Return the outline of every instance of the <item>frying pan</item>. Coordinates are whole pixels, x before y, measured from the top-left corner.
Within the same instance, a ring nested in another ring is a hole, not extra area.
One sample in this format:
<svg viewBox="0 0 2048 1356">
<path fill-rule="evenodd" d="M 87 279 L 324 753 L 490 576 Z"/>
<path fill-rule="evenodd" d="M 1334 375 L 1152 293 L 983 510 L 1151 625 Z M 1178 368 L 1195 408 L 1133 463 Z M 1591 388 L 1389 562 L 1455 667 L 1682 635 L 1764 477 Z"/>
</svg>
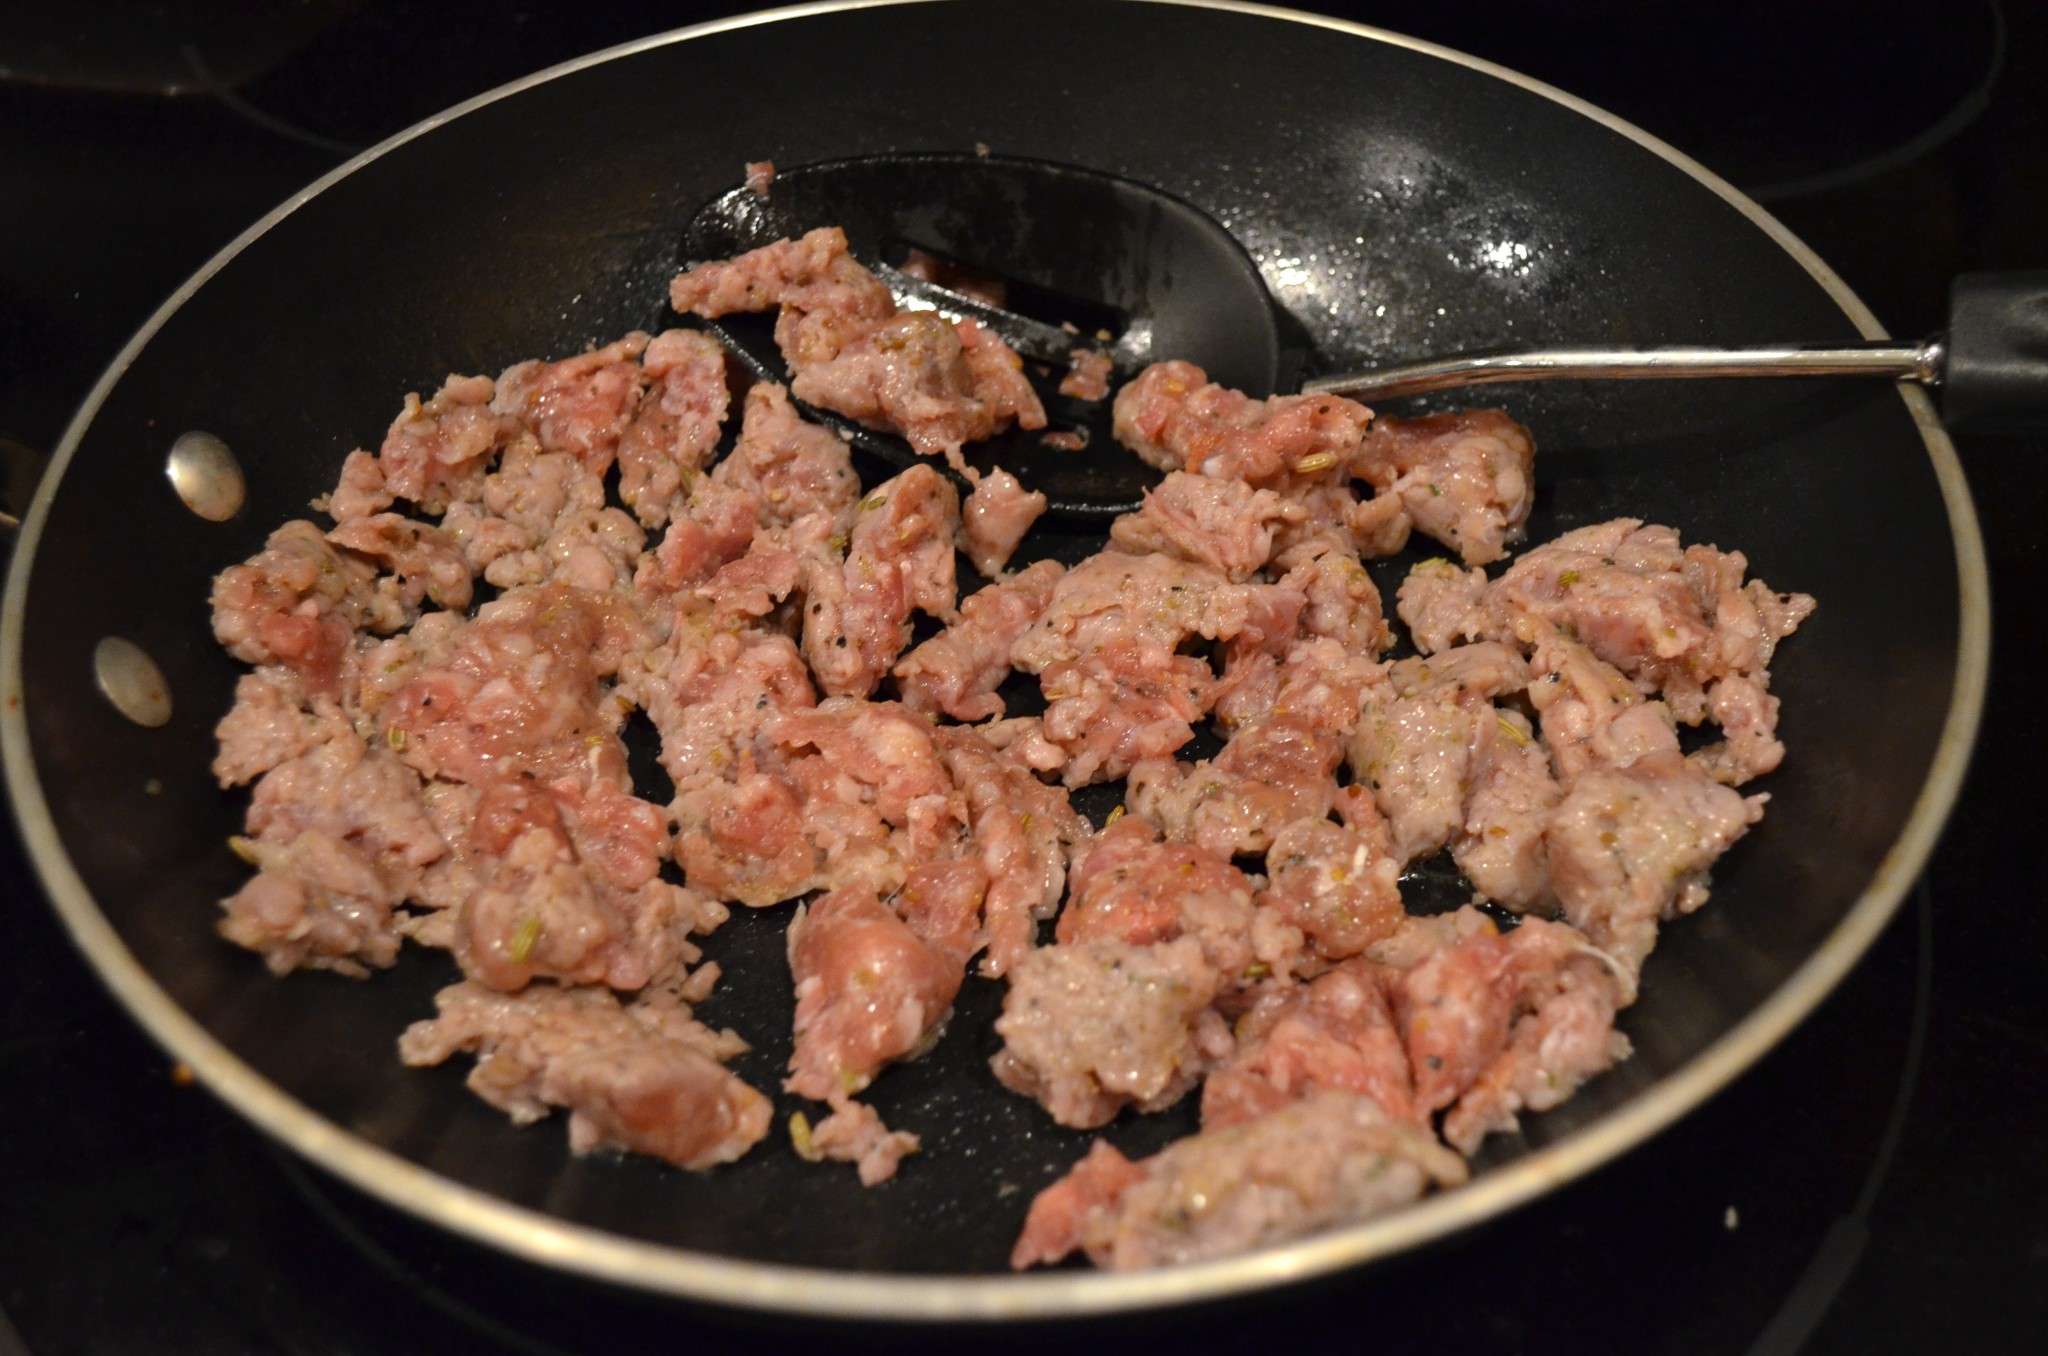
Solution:
<svg viewBox="0 0 2048 1356">
<path fill-rule="evenodd" d="M 1028 1199 L 1086 1147 L 986 1076 L 997 988 L 971 980 L 949 1039 L 876 1084 L 877 1108 L 927 1143 L 894 1182 L 864 1193 L 850 1171 L 802 1165 L 779 1136 L 735 1167 L 695 1177 L 643 1159 L 569 1158 L 559 1128 L 516 1129 L 462 1088 L 460 1069 L 402 1070 L 391 1044 L 451 974 L 443 957 L 415 952 L 367 985 L 319 974 L 280 980 L 212 934 L 217 903 L 245 873 L 223 846 L 245 803 L 210 784 L 211 727 L 228 705 L 236 670 L 207 631 L 207 583 L 332 482 L 344 452 L 378 437 L 404 391 L 659 324 L 680 224 L 758 157 L 795 164 L 890 151 L 996 151 L 1095 168 L 1161 187 L 1218 217 L 1250 251 L 1317 371 L 1508 343 L 1723 344 L 1878 337 L 1876 321 L 1824 264 L 1753 204 L 1670 148 L 1566 95 L 1457 54 L 1343 23 L 1242 6 L 982 0 L 784 10 L 653 39 L 573 63 L 474 100 L 359 157 L 255 225 L 167 302 L 100 381 L 66 436 L 24 525 L 6 589 L 0 730 L 13 806 L 48 895 L 103 978 L 148 1030 L 234 1108 L 316 1164 L 387 1203 L 529 1259 L 648 1290 L 791 1313 L 930 1319 L 1068 1316 L 1241 1293 L 1357 1265 L 1476 1225 L 1635 1146 L 1735 1077 L 1813 1007 L 1874 939 L 1925 860 L 1959 788 L 1989 664 L 1985 566 L 1967 488 L 1928 402 L 1915 392 L 1833 383 L 1517 388 L 1499 398 L 1542 445 L 1532 540 L 1625 512 L 1749 554 L 1755 574 L 1822 602 L 1774 667 L 1790 758 L 1768 781 L 1770 815 L 1718 865 L 1710 907 L 1667 929 L 1624 1026 L 1636 1056 L 1478 1157 L 1474 1183 L 1383 1219 L 1247 1257 L 1149 1274 L 998 1274 Z M 757 1042 L 739 1071 L 770 1088 L 789 1046 L 781 911 L 740 916 L 712 941 L 729 979 L 702 1015 Z M 248 503 L 225 523 L 189 513 L 163 475 L 168 446 L 190 429 L 223 439 L 248 476 Z M 161 668 L 170 719 L 138 728 L 94 690 L 94 653 L 109 635 L 131 640 Z M 1189 1109 L 1111 1128 L 1126 1152 L 1145 1153 L 1191 1126 Z"/>
</svg>

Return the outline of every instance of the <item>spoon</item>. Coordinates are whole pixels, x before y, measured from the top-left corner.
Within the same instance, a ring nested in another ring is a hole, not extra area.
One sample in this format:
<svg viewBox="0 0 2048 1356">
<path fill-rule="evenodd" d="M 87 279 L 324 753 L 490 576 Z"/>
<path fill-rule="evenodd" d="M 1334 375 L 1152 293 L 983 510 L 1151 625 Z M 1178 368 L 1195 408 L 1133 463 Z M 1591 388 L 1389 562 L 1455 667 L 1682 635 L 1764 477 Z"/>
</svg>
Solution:
<svg viewBox="0 0 2048 1356">
<path fill-rule="evenodd" d="M 1098 171 L 1025 158 L 931 153 L 884 155 L 819 163 L 780 172 L 765 196 L 741 186 L 707 203 L 687 224 L 681 250 L 685 264 L 723 259 L 817 227 L 840 225 L 854 256 L 881 277 L 900 307 L 977 320 L 1017 350 L 1049 416 L 1043 432 L 1013 429 L 963 449 L 969 466 L 1007 469 L 1029 490 L 1043 491 L 1056 514 L 1095 518 L 1130 512 L 1160 474 L 1133 456 L 1101 454 L 1114 446 L 1110 401 L 1080 401 L 1057 391 L 1074 348 L 1094 348 L 1109 354 L 1117 383 L 1158 359 L 1186 358 L 1222 384 L 1261 398 L 1285 390 L 1377 400 L 1502 382 L 1859 375 L 1914 381 L 1941 391 L 1944 419 L 1955 432 L 2030 434 L 2048 429 L 2048 271 L 1964 275 L 1955 282 L 1947 332 L 1921 343 L 1725 348 L 1578 348 L 1468 354 L 1303 381 L 1307 344 L 1288 340 L 1255 262 L 1222 225 L 1193 205 L 1146 184 Z M 788 383 L 769 314 L 737 314 L 704 323 L 756 377 Z M 805 404 L 804 413 L 894 466 L 929 463 L 902 439 Z M 913 250 L 1001 285 L 1002 306 L 902 271 Z M 1081 451 L 1048 445 L 1044 433 L 1079 433 Z"/>
</svg>

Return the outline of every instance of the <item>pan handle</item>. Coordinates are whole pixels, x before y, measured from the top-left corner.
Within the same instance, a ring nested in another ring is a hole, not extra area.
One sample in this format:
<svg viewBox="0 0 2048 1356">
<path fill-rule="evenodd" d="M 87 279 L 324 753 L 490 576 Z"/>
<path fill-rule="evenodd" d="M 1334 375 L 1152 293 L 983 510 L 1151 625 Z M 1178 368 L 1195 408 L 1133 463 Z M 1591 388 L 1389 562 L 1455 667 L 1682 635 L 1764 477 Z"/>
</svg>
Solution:
<svg viewBox="0 0 2048 1356">
<path fill-rule="evenodd" d="M 1942 387 L 1943 420 L 1953 432 L 1968 435 L 2037 436 L 2048 432 L 2048 270 L 1963 274 L 1954 281 L 1950 297 L 1950 325 Z"/>
</svg>

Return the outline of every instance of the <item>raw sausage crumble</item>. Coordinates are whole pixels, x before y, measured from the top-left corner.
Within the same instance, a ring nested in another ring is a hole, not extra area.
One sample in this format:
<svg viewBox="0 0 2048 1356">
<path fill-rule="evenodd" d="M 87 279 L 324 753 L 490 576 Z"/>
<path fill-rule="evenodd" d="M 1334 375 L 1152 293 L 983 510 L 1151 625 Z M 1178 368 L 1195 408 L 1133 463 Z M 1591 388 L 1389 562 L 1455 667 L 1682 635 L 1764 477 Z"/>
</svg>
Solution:
<svg viewBox="0 0 2048 1356">
<path fill-rule="evenodd" d="M 360 978 L 392 965 L 406 940 L 449 952 L 462 975 L 398 1044 L 412 1066 L 472 1055 L 469 1087 L 521 1124 L 566 1110 L 572 1150 L 627 1149 L 699 1171 L 740 1158 L 770 1132 L 771 1099 L 726 1068 L 747 1042 L 693 1015 L 722 977 L 698 944 L 739 908 L 789 908 L 795 1044 L 784 1090 L 823 1106 L 788 1122 L 797 1152 L 884 1182 L 919 1145 L 859 1099 L 878 1075 L 941 1041 L 968 967 L 1007 985 L 991 1078 L 1080 1129 L 1198 1098 L 1201 1131 L 1135 1163 L 1103 1140 L 1033 1202 L 1010 1262 L 1151 1266 L 1234 1254 L 1387 1211 L 1467 1177 L 1466 1157 L 1630 1054 L 1616 1026 L 1663 925 L 1706 902 L 1713 863 L 1761 817 L 1767 797 L 1740 789 L 1783 760 L 1769 662 L 1815 601 L 1748 578 L 1745 558 L 1630 518 L 1589 525 L 1509 559 L 1534 502 L 1534 440 L 1494 409 L 1391 420 L 1338 396 L 1248 398 L 1179 360 L 1151 366 L 1113 396 L 1117 439 L 1165 476 L 1080 564 L 1007 565 L 1046 505 L 1004 471 L 975 478 L 966 499 L 930 464 L 863 486 L 842 439 L 802 418 L 791 396 L 889 431 L 959 468 L 962 444 L 1045 419 L 1016 354 L 980 325 L 903 312 L 830 228 L 683 273 L 671 287 L 675 309 L 705 317 L 771 308 L 793 382 L 749 386 L 708 335 L 682 327 L 409 395 L 378 449 L 351 452 L 314 520 L 291 521 L 213 583 L 214 634 L 249 669 L 218 729 L 220 784 L 253 786 L 239 853 L 256 872 L 222 907 L 219 931 L 280 974 L 313 967 Z M 1445 851 L 1473 888 L 1472 905 L 1428 915 L 1403 905 L 1403 871 Z M 1417 653 L 1394 661 L 1389 609 L 1362 563 L 1399 553 L 1419 533 L 1448 552 L 1412 568 L 1391 602 Z M 674 795 L 664 804 L 636 792 L 620 732 L 635 712 L 653 727 Z M 1073 789 L 1122 780 L 1126 805 L 1098 829 L 1073 809 Z M 1011 715 L 999 689 L 1015 673 L 1038 681 L 1043 714 Z M 1684 753 L 1679 731 L 1712 723 L 1720 739 Z M 961 596 L 959 556 L 989 582 Z M 1222 740 L 1207 758 L 1186 749 L 1201 728 Z"/>
</svg>

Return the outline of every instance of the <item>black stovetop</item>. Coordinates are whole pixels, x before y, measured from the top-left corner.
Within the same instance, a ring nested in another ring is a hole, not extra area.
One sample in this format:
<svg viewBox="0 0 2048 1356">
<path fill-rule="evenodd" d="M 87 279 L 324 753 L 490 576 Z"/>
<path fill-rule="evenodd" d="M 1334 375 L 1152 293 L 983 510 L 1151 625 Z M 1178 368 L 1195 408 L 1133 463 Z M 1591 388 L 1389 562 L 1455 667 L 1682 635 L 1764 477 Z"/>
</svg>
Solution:
<svg viewBox="0 0 2048 1356">
<path fill-rule="evenodd" d="M 1699 1352 L 2048 1351 L 2048 939 L 2033 917 L 2047 729 L 2026 676 L 2041 670 L 2045 442 L 1964 442 L 1991 557 L 1995 667 L 1979 756 L 1928 876 L 1880 942 L 1816 1015 L 1732 1087 L 1646 1147 L 1501 1221 L 1414 1258 L 1215 1312 L 1071 1328 L 952 1334 L 795 1327 L 625 1294 L 508 1261 L 401 1218 L 312 1173 L 190 1085 L 105 994 L 45 906 L 10 834 L 0 846 L 0 1353 L 427 1353 L 997 1348 L 1090 1350 L 1116 1340 L 1177 1341 L 1204 1351 Z M 165 294 L 238 230 L 347 153 L 490 85 L 613 42 L 748 7 L 702 3 L 319 0 L 259 8 L 145 0 L 77 0 L 65 6 L 0 8 L 0 447 L 17 482 L 27 449 L 48 449 L 99 370 Z M 1392 0 L 1313 6 L 1463 48 L 1561 85 L 1646 126 L 1757 193 L 1841 272 L 1895 334 L 1937 329 L 1949 276 L 1970 269 L 2048 265 L 2048 4 L 2037 0 L 1734 0 L 1714 5 L 1656 0 Z"/>
</svg>

